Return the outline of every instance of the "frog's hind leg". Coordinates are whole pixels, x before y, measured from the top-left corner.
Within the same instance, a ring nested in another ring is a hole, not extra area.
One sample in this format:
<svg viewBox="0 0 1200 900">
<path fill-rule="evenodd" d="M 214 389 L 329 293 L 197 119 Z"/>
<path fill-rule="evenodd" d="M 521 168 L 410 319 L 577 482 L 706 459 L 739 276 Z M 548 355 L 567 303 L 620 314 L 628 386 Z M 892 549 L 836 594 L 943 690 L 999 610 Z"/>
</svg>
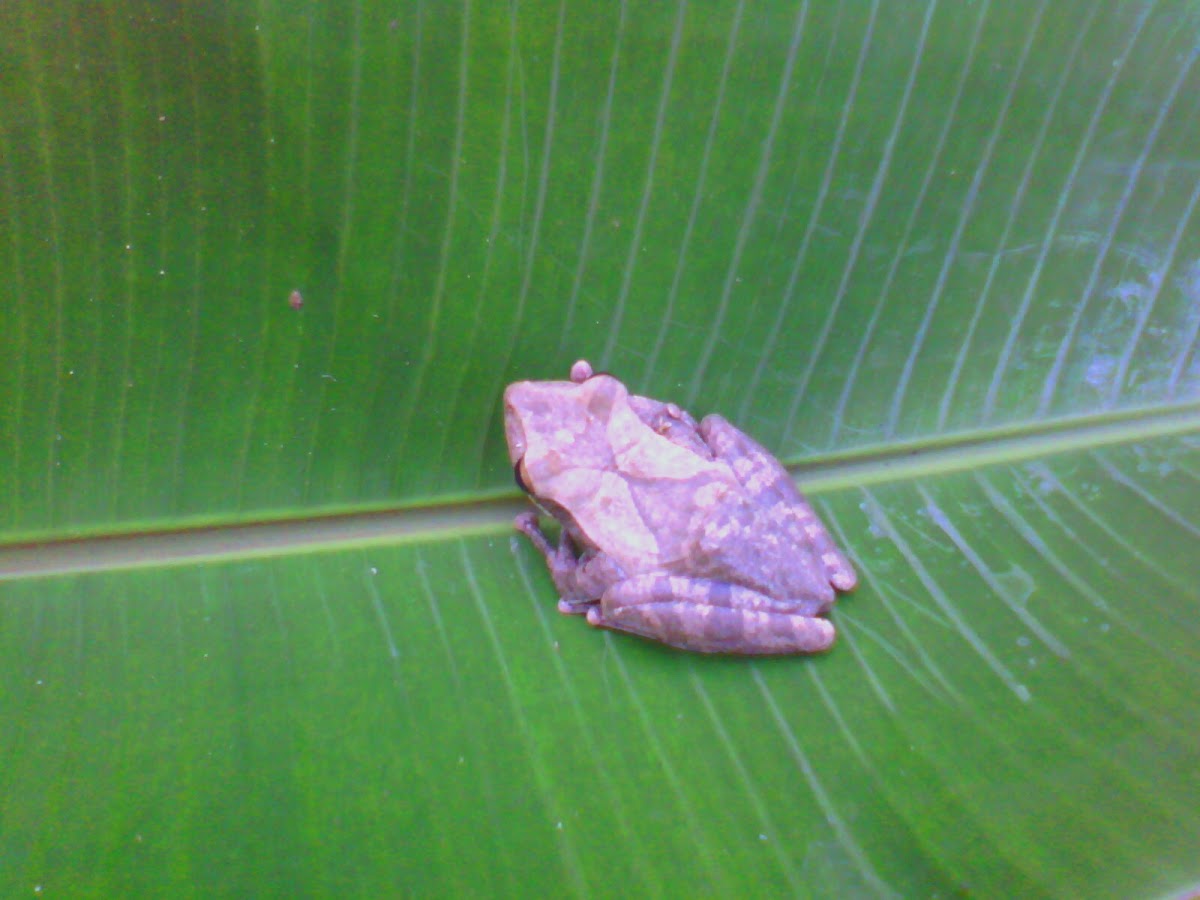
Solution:
<svg viewBox="0 0 1200 900">
<path fill-rule="evenodd" d="M 836 630 L 828 620 L 811 616 L 799 608 L 793 610 L 749 588 L 720 582 L 648 573 L 612 585 L 604 593 L 600 604 L 588 610 L 588 622 L 593 626 L 625 631 L 692 652 L 749 655 L 773 655 L 821 652 L 833 644 Z"/>
<path fill-rule="evenodd" d="M 793 504 L 794 512 L 809 544 L 820 560 L 830 584 L 838 590 L 843 592 L 852 590 L 857 585 L 857 575 L 849 560 L 836 544 L 815 512 L 805 499 L 797 492 L 798 501 Z"/>
<path fill-rule="evenodd" d="M 715 456 L 730 465 L 739 481 L 750 495 L 764 502 L 804 502 L 791 476 L 774 455 L 718 414 L 710 414 L 703 419 L 699 428 L 701 435 Z"/>
<path fill-rule="evenodd" d="M 748 492 L 766 503 L 782 504 L 791 511 L 803 531 L 805 540 L 819 558 L 830 584 L 840 591 L 849 591 L 857 585 L 857 577 L 851 562 L 838 547 L 812 507 L 796 486 L 792 476 L 771 453 L 720 416 L 713 414 L 705 417 L 700 426 L 701 434 L 715 454 L 733 467 L 735 473 Z"/>
</svg>

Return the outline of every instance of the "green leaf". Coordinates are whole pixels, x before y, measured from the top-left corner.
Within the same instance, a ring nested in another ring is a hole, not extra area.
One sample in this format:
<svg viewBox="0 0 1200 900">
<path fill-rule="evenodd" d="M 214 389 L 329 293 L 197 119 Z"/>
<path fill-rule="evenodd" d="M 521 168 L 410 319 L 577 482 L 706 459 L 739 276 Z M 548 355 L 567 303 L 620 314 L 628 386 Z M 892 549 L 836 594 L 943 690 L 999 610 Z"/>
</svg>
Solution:
<svg viewBox="0 0 1200 900">
<path fill-rule="evenodd" d="M 5 896 L 441 895 L 1182 896 L 1200 884 L 1200 636 L 1197 541 L 1200 536 L 1200 75 L 1195 4 L 990 3 L 436 4 L 14 2 L 0 6 L 0 752 L 0 892 Z M 560 377 L 582 356 L 646 394 L 726 415 L 789 461 L 861 577 L 833 613 L 840 641 L 826 656 L 752 661 L 690 656 L 559 616 L 541 559 L 508 528 L 518 506 L 500 426 L 499 392 L 514 378 Z"/>
</svg>

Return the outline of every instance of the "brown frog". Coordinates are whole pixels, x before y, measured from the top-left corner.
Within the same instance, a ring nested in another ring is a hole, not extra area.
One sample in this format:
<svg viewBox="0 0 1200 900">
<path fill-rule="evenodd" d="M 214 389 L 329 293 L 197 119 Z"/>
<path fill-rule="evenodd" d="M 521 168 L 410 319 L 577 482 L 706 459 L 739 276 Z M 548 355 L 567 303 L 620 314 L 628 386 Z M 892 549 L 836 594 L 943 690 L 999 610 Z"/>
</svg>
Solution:
<svg viewBox="0 0 1200 900">
<path fill-rule="evenodd" d="M 822 651 L 834 643 L 835 629 L 825 617 L 840 592 L 856 586 L 855 572 L 780 463 L 767 451 L 717 414 L 698 423 L 678 406 L 631 394 L 621 382 L 580 360 L 572 368 L 569 381 L 526 381 L 510 384 L 504 394 L 506 438 L 518 483 L 538 506 L 563 525 L 557 548 L 545 538 L 532 511 L 517 518 L 516 525 L 544 555 L 561 598 L 559 610 L 569 614 L 585 614 L 590 625 L 631 632 L 687 651 L 736 654 L 786 654 Z"/>
</svg>

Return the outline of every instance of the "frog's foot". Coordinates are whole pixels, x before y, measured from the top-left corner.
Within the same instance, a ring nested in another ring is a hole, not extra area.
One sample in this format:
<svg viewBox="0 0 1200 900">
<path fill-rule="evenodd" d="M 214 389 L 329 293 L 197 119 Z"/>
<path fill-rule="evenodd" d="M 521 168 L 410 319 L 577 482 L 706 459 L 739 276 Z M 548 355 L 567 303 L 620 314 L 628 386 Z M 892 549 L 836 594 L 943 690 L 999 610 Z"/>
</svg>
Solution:
<svg viewBox="0 0 1200 900">
<path fill-rule="evenodd" d="M 813 509 L 804 499 L 800 498 L 793 507 L 809 544 L 819 557 L 829 582 L 837 591 L 846 592 L 851 590 L 857 585 L 857 575 L 850 561 L 838 547 Z"/>
<path fill-rule="evenodd" d="M 559 602 L 557 608 L 560 613 L 566 615 L 588 615 L 590 610 L 597 607 L 598 601 L 593 599 L 579 600 L 568 599 L 564 597 Z"/>
<path fill-rule="evenodd" d="M 839 548 L 810 504 L 797 491 L 796 498 L 791 504 L 792 513 L 797 519 L 806 541 L 819 559 L 827 580 L 837 591 L 848 592 L 857 585 L 857 575 L 849 559 Z"/>
<path fill-rule="evenodd" d="M 847 592 L 853 589 L 857 584 L 857 576 L 855 571 L 844 555 L 834 546 L 831 551 L 823 552 L 822 559 L 826 565 L 829 576 L 830 582 L 838 591 Z"/>
</svg>

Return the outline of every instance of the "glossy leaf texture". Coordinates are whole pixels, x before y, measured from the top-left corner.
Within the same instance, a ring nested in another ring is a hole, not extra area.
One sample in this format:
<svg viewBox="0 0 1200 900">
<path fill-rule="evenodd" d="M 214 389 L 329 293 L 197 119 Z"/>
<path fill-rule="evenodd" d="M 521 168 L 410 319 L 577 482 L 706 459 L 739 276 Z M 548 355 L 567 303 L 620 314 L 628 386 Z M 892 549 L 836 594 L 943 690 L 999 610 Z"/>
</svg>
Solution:
<svg viewBox="0 0 1200 900">
<path fill-rule="evenodd" d="M 0 891 L 4 896 L 443 894 L 1158 897 L 1197 889 L 1200 839 L 1200 554 L 1200 14 L 1191 3 L 685 3 L 76 3 L 17 1 L 0 6 Z M 796 466 L 862 579 L 833 612 L 841 640 L 822 658 L 745 661 L 687 656 L 559 616 L 540 560 L 483 511 L 513 491 L 499 416 L 502 385 L 517 378 L 561 377 L 579 356 L 649 395 L 724 414 Z M 320 517 L 390 510 L 402 523 L 414 505 L 444 512 L 451 526 L 399 528 L 393 539 L 349 540 Z M 269 543 L 193 554 L 197 526 L 217 533 L 250 522 L 272 529 Z M 115 562 L 112 539 L 136 550 Z"/>
<path fill-rule="evenodd" d="M 1195 881 L 1200 801 L 1196 520 L 1182 520 L 1170 497 L 1196 489 L 1200 450 L 1195 439 L 1167 439 L 835 492 L 819 497 L 818 510 L 855 555 L 865 583 L 835 611 L 841 642 L 825 657 L 750 661 L 685 655 L 558 615 L 541 561 L 513 537 L 462 539 L 405 547 L 364 547 L 243 562 L 25 581 L 6 586 L 3 605 L 2 780 L 6 893 L 225 895 L 252 887 L 271 895 L 359 893 L 794 894 L 809 896 L 1161 896 Z"/>
<path fill-rule="evenodd" d="M 725 413 L 791 457 L 1191 398 L 1197 393 L 1197 116 L 1196 11 L 1188 4 L 1131 4 L 1106 13 L 1094 4 L 530 4 L 526 5 L 200 4 L 184 7 L 11 3 L 3 9 L 2 188 L 7 251 L 0 261 L 4 480 L 0 483 L 0 523 L 11 535 L 420 500 L 510 486 L 496 415 L 500 388 L 512 378 L 557 376 L 582 355 L 646 393 Z"/>
</svg>

